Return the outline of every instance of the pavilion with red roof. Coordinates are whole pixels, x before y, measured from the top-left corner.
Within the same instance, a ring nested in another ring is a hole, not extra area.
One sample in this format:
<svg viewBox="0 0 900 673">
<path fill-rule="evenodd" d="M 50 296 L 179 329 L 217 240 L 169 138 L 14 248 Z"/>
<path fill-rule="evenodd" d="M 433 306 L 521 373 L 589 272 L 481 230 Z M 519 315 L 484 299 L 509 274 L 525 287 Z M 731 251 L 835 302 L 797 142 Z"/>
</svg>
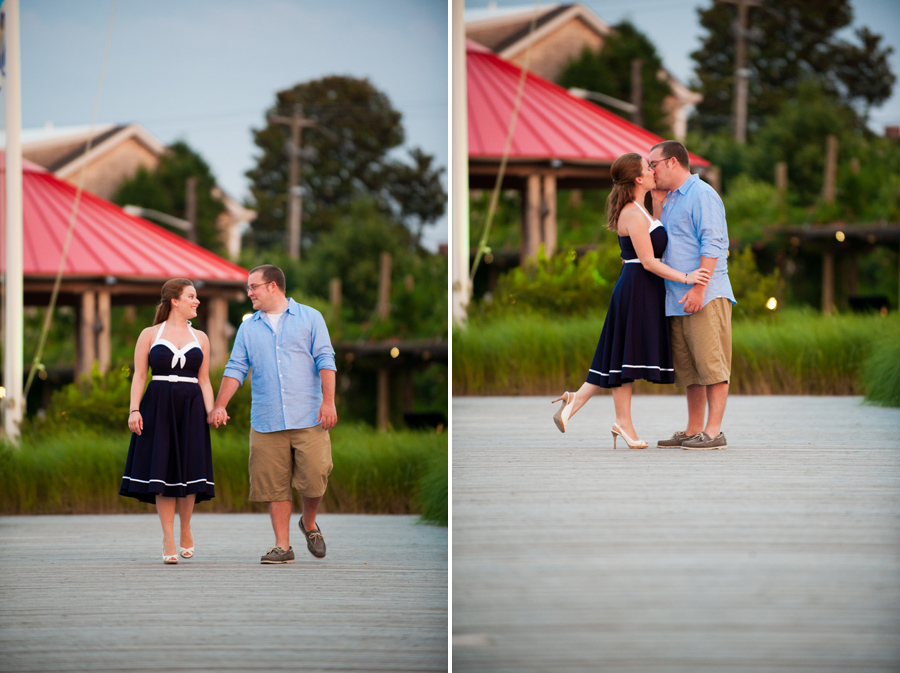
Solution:
<svg viewBox="0 0 900 673">
<path fill-rule="evenodd" d="M 128 214 L 122 208 L 84 190 L 81 195 L 57 304 L 75 307 L 78 323 L 76 374 L 89 372 L 96 361 L 103 372 L 110 364 L 111 305 L 153 305 L 158 301 L 162 284 L 170 278 L 185 277 L 195 281 L 201 299 L 200 318 L 210 339 L 210 360 L 212 365 L 223 364 L 228 356 L 227 302 L 243 300 L 247 274 L 246 270 L 150 222 Z M 77 189 L 35 164 L 23 159 L 23 245 L 24 302 L 26 306 L 47 306 L 63 252 Z M 0 152 L 0 252 L 0 271 L 5 272 L 6 260 L 5 211 L 5 156 Z"/>
<path fill-rule="evenodd" d="M 627 152 L 635 152 L 647 157 L 652 146 L 664 139 L 616 115 L 571 94 L 567 90 L 531 73 L 527 73 L 502 188 L 521 190 L 523 197 L 522 259 L 535 256 L 542 241 L 549 256 L 556 249 L 556 194 L 558 189 L 601 189 L 611 187 L 610 168 L 615 159 Z M 469 187 L 473 189 L 491 189 L 495 186 L 512 116 L 522 70 L 471 40 L 467 40 L 466 60 L 469 170 Z M 691 168 L 701 170 L 711 166 L 706 159 L 690 154 Z"/>
</svg>

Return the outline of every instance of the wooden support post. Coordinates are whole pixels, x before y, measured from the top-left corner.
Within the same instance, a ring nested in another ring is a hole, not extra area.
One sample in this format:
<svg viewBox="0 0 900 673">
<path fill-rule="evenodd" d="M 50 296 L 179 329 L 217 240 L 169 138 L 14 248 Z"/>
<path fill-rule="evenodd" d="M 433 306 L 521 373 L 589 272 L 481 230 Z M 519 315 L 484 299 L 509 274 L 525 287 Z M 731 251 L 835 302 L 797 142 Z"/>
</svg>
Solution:
<svg viewBox="0 0 900 673">
<path fill-rule="evenodd" d="M 836 173 L 838 153 L 838 141 L 837 137 L 833 135 L 828 135 L 827 140 L 825 171 L 823 193 L 824 200 L 828 204 L 834 204 L 836 193 Z"/>
<path fill-rule="evenodd" d="M 95 333 L 99 370 L 101 374 L 105 374 L 109 369 L 111 362 L 111 296 L 109 290 L 102 290 L 97 292 L 97 303 L 95 325 Z"/>
<path fill-rule="evenodd" d="M 858 291 L 859 277 L 859 271 L 858 258 L 856 252 L 852 251 L 842 256 L 844 266 L 844 273 L 841 274 L 845 279 L 848 296 L 856 295 Z"/>
<path fill-rule="evenodd" d="M 329 284 L 329 301 L 332 306 L 335 318 L 339 317 L 342 299 L 342 286 L 340 278 L 332 278 Z"/>
<path fill-rule="evenodd" d="M 714 189 L 717 193 L 721 194 L 721 172 L 719 168 L 715 166 L 711 166 L 706 172 L 705 176 L 706 180 Z"/>
<path fill-rule="evenodd" d="M 228 314 L 227 301 L 224 297 L 216 296 L 208 299 L 207 316 L 207 333 L 210 344 L 210 367 L 217 367 L 225 364 L 229 356 L 228 346 L 227 325 Z"/>
<path fill-rule="evenodd" d="M 390 401 L 389 370 L 387 366 L 379 368 L 377 375 L 377 411 L 376 426 L 379 431 L 387 431 L 390 426 Z"/>
<path fill-rule="evenodd" d="M 826 315 L 831 315 L 834 307 L 834 284 L 835 280 L 834 275 L 834 253 L 830 252 L 824 252 L 822 260 L 822 312 Z"/>
<path fill-rule="evenodd" d="M 557 190 L 556 177 L 553 173 L 543 176 L 543 209 L 544 213 L 543 224 L 543 240 L 545 247 L 545 253 L 548 258 L 553 256 L 557 249 L 557 240 L 558 236 L 557 227 Z"/>
<path fill-rule="evenodd" d="M 523 265 L 527 260 L 536 258 L 540 240 L 541 183 L 541 176 L 537 174 L 527 176 L 523 201 L 523 219 L 522 246 L 520 254 L 520 260 Z"/>
<path fill-rule="evenodd" d="M 788 182 L 788 170 L 787 163 L 782 161 L 776 164 L 775 179 L 776 187 L 782 198 L 786 197 Z"/>
<path fill-rule="evenodd" d="M 94 291 L 87 291 L 82 294 L 79 314 L 78 327 L 79 342 L 77 350 L 78 358 L 76 370 L 76 378 L 83 374 L 90 374 L 95 357 L 94 325 L 96 316 L 96 297 Z"/>
<path fill-rule="evenodd" d="M 381 320 L 385 320 L 389 317 L 390 309 L 391 277 L 391 265 L 392 261 L 390 252 L 382 252 L 380 262 L 379 290 L 378 297 L 378 315 Z"/>
</svg>

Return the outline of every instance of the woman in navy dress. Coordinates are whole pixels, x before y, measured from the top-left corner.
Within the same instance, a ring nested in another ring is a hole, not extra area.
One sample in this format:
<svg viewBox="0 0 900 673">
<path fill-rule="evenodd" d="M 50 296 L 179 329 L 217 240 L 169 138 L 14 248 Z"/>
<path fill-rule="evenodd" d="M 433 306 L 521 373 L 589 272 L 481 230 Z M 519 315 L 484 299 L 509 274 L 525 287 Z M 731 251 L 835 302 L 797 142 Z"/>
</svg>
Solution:
<svg viewBox="0 0 900 673">
<path fill-rule="evenodd" d="M 194 543 L 190 525 L 194 504 L 215 497 L 209 427 L 206 419 L 213 406 L 213 393 L 209 378 L 209 340 L 204 333 L 191 327 L 190 319 L 196 317 L 199 301 L 193 282 L 187 279 L 171 279 L 164 284 L 153 325 L 143 330 L 136 344 L 134 362 L 135 366 L 128 423 L 132 436 L 120 491 L 121 495 L 156 504 L 163 531 L 163 562 L 169 564 L 178 564 L 173 528 L 176 508 L 180 519 L 180 555 L 190 559 L 194 553 Z M 152 378 L 145 391 L 149 367 L 152 371 Z"/>
<path fill-rule="evenodd" d="M 646 448 L 648 443 L 638 440 L 631 416 L 632 382 L 641 378 L 660 384 L 675 383 L 668 322 L 665 314 L 665 279 L 692 284 L 706 285 L 710 273 L 702 268 L 687 272 L 671 268 L 661 261 L 667 242 L 666 232 L 660 221 L 649 214 L 643 206 L 647 193 L 655 189 L 655 176 L 647 161 L 633 152 L 617 158 L 610 169 L 614 185 L 607 201 L 608 228 L 617 233 L 624 266 L 614 289 L 599 343 L 585 382 L 576 393 L 567 392 L 553 402 L 563 401 L 563 405 L 553 417 L 560 432 L 565 432 L 570 417 L 602 388 L 612 388 L 616 418 L 611 430 L 614 441 L 620 435 L 632 449 Z M 653 191 L 655 211 L 661 211 L 665 193 Z"/>
</svg>

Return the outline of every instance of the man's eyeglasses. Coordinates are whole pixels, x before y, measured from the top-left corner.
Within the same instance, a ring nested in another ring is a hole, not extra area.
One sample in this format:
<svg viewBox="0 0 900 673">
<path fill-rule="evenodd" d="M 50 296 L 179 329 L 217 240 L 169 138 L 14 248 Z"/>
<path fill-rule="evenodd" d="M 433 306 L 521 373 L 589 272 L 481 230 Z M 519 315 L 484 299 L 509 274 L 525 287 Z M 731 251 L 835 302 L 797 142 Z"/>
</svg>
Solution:
<svg viewBox="0 0 900 673">
<path fill-rule="evenodd" d="M 671 157 L 666 157 L 668 158 L 665 158 L 653 161 L 648 161 L 649 168 L 652 170 L 655 170 L 656 166 L 661 163 L 668 161 Z"/>
<path fill-rule="evenodd" d="M 251 292 L 255 292 L 258 287 L 264 286 L 270 284 L 268 283 L 258 283 L 260 284 L 249 285 L 245 288 L 247 293 L 249 294 Z"/>
</svg>

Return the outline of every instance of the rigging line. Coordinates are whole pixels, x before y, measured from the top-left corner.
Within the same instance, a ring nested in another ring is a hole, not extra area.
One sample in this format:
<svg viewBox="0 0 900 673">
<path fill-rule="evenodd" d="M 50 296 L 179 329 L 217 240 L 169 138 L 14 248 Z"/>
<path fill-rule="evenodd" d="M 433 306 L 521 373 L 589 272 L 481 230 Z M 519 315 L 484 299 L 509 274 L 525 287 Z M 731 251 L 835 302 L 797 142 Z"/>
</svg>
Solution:
<svg viewBox="0 0 900 673">
<path fill-rule="evenodd" d="M 469 284 L 471 288 L 486 245 L 498 203 L 502 182 L 505 175 L 506 166 L 517 121 L 518 114 L 524 90 L 532 45 L 529 41 L 526 51 L 506 140 L 494 188 L 491 197 L 488 213 L 473 265 L 470 273 Z M 529 38 L 534 33 L 540 0 L 535 1 L 535 11 L 532 18 L 529 33 Z"/>
<path fill-rule="evenodd" d="M 26 400 L 36 372 L 41 365 L 41 359 L 47 336 L 51 327 L 64 269 L 68 254 L 84 186 L 87 164 L 86 162 L 81 169 L 68 227 L 67 233 L 60 261 L 49 304 L 45 314 L 42 330 L 24 391 L 24 397 Z M 96 124 L 114 24 L 116 9 L 118 0 L 112 0 L 111 11 L 98 84 L 91 121 L 89 134 L 83 156 L 87 156 L 90 151 L 93 141 L 93 131 Z"/>
</svg>

